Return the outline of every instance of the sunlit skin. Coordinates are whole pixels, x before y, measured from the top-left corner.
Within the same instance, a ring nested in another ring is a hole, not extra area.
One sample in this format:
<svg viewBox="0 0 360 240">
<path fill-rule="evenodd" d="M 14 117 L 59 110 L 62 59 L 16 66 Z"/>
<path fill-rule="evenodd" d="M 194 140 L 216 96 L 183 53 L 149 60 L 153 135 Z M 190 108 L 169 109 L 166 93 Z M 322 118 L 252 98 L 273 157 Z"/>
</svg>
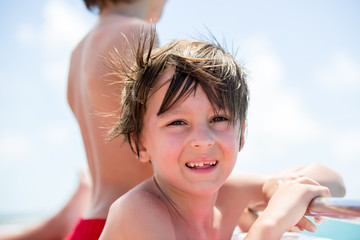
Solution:
<svg viewBox="0 0 360 240">
<path fill-rule="evenodd" d="M 202 88 L 198 87 L 194 93 L 161 115 L 157 115 L 169 84 L 165 84 L 148 99 L 143 128 L 140 136 L 139 159 L 143 164 L 151 161 L 156 182 L 152 179 L 146 181 L 135 188 L 115 203 L 112 208 L 121 210 L 115 222 L 110 212 L 108 229 L 105 228 L 100 239 L 111 239 L 115 236 L 119 239 L 141 239 L 145 237 L 149 239 L 228 239 L 237 223 L 239 214 L 247 205 L 249 199 L 245 197 L 236 203 L 238 208 L 234 210 L 227 207 L 224 201 L 217 204 L 219 190 L 229 176 L 234 167 L 240 147 L 240 120 L 233 124 L 229 124 L 229 116 L 225 110 L 218 109 L 214 110 Z M 166 70 L 159 79 L 157 85 L 161 85 L 173 75 L 173 70 Z M 139 215 L 132 210 L 136 204 L 136 210 L 141 209 L 143 217 L 132 223 L 132 218 Z M 140 222 L 149 220 L 145 229 Z M 161 230 L 162 238 L 155 234 Z M 140 226 L 143 231 L 136 231 Z M 223 196 L 227 196 L 225 188 Z M 122 207 L 116 206 L 118 201 Z M 135 204 L 128 207 L 128 203 Z M 150 205 L 141 206 L 145 203 Z M 133 213 L 127 215 L 128 211 Z M 126 212 L 122 211 L 123 206 Z"/>
<path fill-rule="evenodd" d="M 242 149 L 244 126 L 239 119 L 232 121 L 226 109 L 219 109 L 212 105 L 204 91 L 200 86 L 193 92 L 162 113 L 158 114 L 169 85 L 168 81 L 175 72 L 170 68 L 159 74 L 155 84 L 147 97 L 146 109 L 142 119 L 138 147 L 138 160 L 143 163 L 150 163 L 154 171 L 154 177 L 143 182 L 115 201 L 112 205 L 100 239 L 139 239 L 173 240 L 178 239 L 217 240 L 230 239 L 246 208 L 253 204 L 262 203 L 270 198 L 268 206 L 260 217 L 247 227 L 248 235 L 246 239 L 280 239 L 282 234 L 297 224 L 303 229 L 315 231 L 314 224 L 303 217 L 310 201 L 317 196 L 330 196 L 328 188 L 320 186 L 317 179 L 329 186 L 341 181 L 336 173 L 320 166 L 303 167 L 290 170 L 282 175 L 263 176 L 255 174 L 236 173 L 230 176 L 237 159 L 238 152 Z M 314 176 L 314 180 L 303 176 Z M 277 182 L 283 182 L 281 187 Z M 132 111 L 138 108 L 133 107 Z"/>
<path fill-rule="evenodd" d="M 85 214 L 86 219 L 98 218 L 105 219 L 110 206 L 116 199 L 139 183 L 152 176 L 153 171 L 150 164 L 141 164 L 135 157 L 127 143 L 123 144 L 121 138 L 107 141 L 107 131 L 114 123 L 114 117 L 108 115 L 118 110 L 121 105 L 117 94 L 122 91 L 119 86 L 109 83 L 119 79 L 114 79 L 109 76 L 109 70 L 103 57 L 116 47 L 120 56 L 128 56 L 128 51 L 132 47 L 140 30 L 146 32 L 150 30 L 151 25 L 148 21 L 155 22 L 160 19 L 166 0 L 137 0 L 130 3 L 120 2 L 112 5 L 110 0 L 107 5 L 101 12 L 95 25 L 73 51 L 71 60 L 68 83 L 68 102 L 79 124 L 83 139 L 92 182 L 92 194 L 89 208 Z M 126 57 L 127 64 L 132 64 L 133 59 Z"/>
<path fill-rule="evenodd" d="M 135 158 L 128 144 L 123 144 L 120 138 L 110 142 L 106 141 L 108 128 L 113 124 L 114 118 L 108 115 L 120 108 L 118 97 L 120 89 L 116 86 L 109 83 L 115 80 L 108 76 L 109 71 L 105 66 L 103 57 L 116 47 L 121 56 L 128 56 L 127 49 L 132 48 L 132 41 L 136 42 L 140 30 L 146 32 L 150 30 L 151 24 L 160 20 L 166 0 L 135 0 L 130 3 L 124 1 L 114 2 L 107 0 L 106 4 L 100 13 L 95 24 L 78 44 L 72 52 L 68 80 L 68 102 L 81 130 L 88 165 L 91 184 L 80 181 L 78 189 L 62 209 L 47 220 L 19 234 L 10 234 L 5 239 L 63 239 L 73 228 L 80 217 L 87 219 L 106 219 L 110 206 L 116 199 L 141 182 L 152 176 L 153 171 L 150 164 L 141 164 Z M 126 57 L 127 63 L 131 65 L 133 59 Z M 100 4 L 101 0 L 94 5 Z"/>
<path fill-rule="evenodd" d="M 213 108 L 202 88 L 198 87 L 195 93 L 191 95 L 182 102 L 161 115 L 157 115 L 169 84 L 164 84 L 149 100 L 144 120 L 148 124 L 145 124 L 142 133 L 140 153 L 141 161 L 151 161 L 155 174 L 156 179 L 161 187 L 169 191 L 179 192 L 187 192 L 197 196 L 198 194 L 205 195 L 214 194 L 229 176 L 235 164 L 240 144 L 240 138 L 239 133 L 240 125 L 239 121 L 234 125 L 229 123 L 230 118 L 224 109 L 216 113 Z M 164 74 L 162 80 L 165 81 L 173 74 L 171 70 Z"/>
</svg>

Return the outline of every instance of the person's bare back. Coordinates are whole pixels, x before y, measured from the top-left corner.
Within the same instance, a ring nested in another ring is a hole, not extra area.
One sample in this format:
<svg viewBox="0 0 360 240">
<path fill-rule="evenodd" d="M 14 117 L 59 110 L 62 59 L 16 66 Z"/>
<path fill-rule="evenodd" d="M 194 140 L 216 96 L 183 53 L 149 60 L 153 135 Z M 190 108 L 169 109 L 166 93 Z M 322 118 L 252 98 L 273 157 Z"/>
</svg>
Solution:
<svg viewBox="0 0 360 240">
<path fill-rule="evenodd" d="M 140 163 L 132 152 L 128 143 L 122 144 L 121 138 L 107 142 L 107 130 L 116 119 L 105 115 L 116 112 L 120 106 L 120 101 L 117 97 L 121 91 L 120 86 L 111 84 L 113 79 L 107 75 L 108 71 L 103 57 L 107 56 L 110 51 L 116 48 L 122 56 L 132 47 L 130 43 L 134 41 L 141 31 L 147 31 L 151 28 L 151 24 L 140 18 L 126 16 L 115 10 L 104 11 L 100 15 L 97 23 L 93 29 L 78 45 L 72 53 L 68 84 L 68 101 L 80 127 L 83 139 L 92 180 L 92 196 L 89 210 L 84 218 L 106 218 L 110 205 L 119 197 L 136 185 L 152 175 L 151 165 Z"/>
<path fill-rule="evenodd" d="M 68 82 L 68 102 L 79 124 L 83 138 L 92 182 L 90 190 L 88 181 L 84 181 L 84 177 L 80 178 L 79 185 L 73 196 L 69 200 L 60 210 L 48 219 L 24 231 L 7 234 L 1 234 L 2 239 L 65 239 L 72 239 L 77 237 L 89 239 L 97 239 L 100 235 L 111 204 L 119 197 L 138 184 L 152 175 L 151 165 L 140 163 L 135 157 L 127 143 L 122 144 L 121 138 L 110 141 L 106 140 L 107 129 L 112 128 L 112 123 L 116 121 L 111 115 L 121 108 L 119 96 L 120 86 L 111 84 L 113 80 L 110 76 L 104 59 L 110 51 L 116 48 L 123 59 L 127 60 L 130 65 L 132 60 L 123 56 L 136 41 L 140 31 L 148 31 L 151 27 L 150 22 L 157 22 L 160 18 L 166 0 L 102 0 L 96 1 L 84 0 L 84 3 L 89 10 L 99 11 L 98 21 L 92 29 L 76 47 L 72 52 Z"/>
</svg>

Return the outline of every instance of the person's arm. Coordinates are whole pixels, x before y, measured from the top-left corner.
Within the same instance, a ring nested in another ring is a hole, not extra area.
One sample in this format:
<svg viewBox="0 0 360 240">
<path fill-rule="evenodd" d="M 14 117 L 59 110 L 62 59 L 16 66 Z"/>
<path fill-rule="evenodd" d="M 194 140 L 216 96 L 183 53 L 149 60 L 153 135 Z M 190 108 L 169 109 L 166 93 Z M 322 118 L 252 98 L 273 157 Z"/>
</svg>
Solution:
<svg viewBox="0 0 360 240">
<path fill-rule="evenodd" d="M 278 184 L 278 180 L 284 182 L 297 179 L 301 177 L 307 177 L 314 180 L 323 186 L 328 187 L 333 197 L 343 197 L 345 194 L 345 186 L 342 177 L 336 172 L 331 169 L 319 164 L 310 164 L 308 165 L 287 169 L 268 175 L 253 174 L 245 173 L 234 173 L 226 182 L 220 191 L 224 191 L 231 192 L 235 198 L 244 200 L 243 192 L 245 191 L 249 193 L 246 200 L 250 206 L 265 203 L 269 200 L 277 188 Z"/>
<path fill-rule="evenodd" d="M 308 220 L 305 220 L 304 215 L 310 202 L 316 197 L 329 197 L 330 193 L 328 188 L 321 186 L 315 181 L 309 178 L 301 177 L 297 179 L 279 183 L 277 188 L 269 201 L 267 206 L 251 227 L 245 239 L 251 240 L 258 239 L 266 239 L 271 240 L 280 239 L 284 233 L 297 224 L 302 228 L 312 232 L 316 231 L 316 228 L 314 224 Z"/>
<path fill-rule="evenodd" d="M 332 196 L 337 197 L 342 197 L 345 193 L 345 187 L 341 176 L 336 172 L 324 166 L 317 164 L 311 164 L 305 166 L 297 167 L 284 170 L 270 175 L 266 175 L 234 174 L 234 176 L 230 182 L 233 187 L 233 191 L 241 192 L 240 190 L 236 190 L 236 186 L 248 186 L 247 192 L 249 192 L 250 199 L 248 199 L 248 208 L 244 210 L 244 211 L 239 222 L 239 226 L 243 231 L 248 232 L 253 222 L 257 219 L 258 215 L 254 213 L 251 209 L 265 208 L 266 204 L 277 189 L 279 181 L 285 182 L 297 179 L 300 177 L 305 176 L 313 179 L 320 184 L 329 188 Z"/>
<path fill-rule="evenodd" d="M 263 190 L 266 200 L 270 198 L 275 190 L 276 190 L 278 181 L 284 181 L 296 179 L 300 177 L 307 177 L 312 179 L 319 183 L 320 185 L 328 187 L 333 198 L 334 197 L 343 197 L 345 194 L 345 186 L 342 177 L 338 173 L 331 169 L 319 164 L 309 164 L 309 165 L 287 169 L 271 175 L 269 176 L 264 185 Z"/>
<path fill-rule="evenodd" d="M 140 191 L 136 191 L 129 194 L 125 195 L 113 203 L 109 211 L 109 214 L 103 231 L 99 239 L 101 240 L 116 239 L 122 239 L 141 240 L 145 239 L 152 240 L 171 240 L 176 239 L 171 219 L 165 206 L 166 205 L 161 204 L 157 198 L 146 192 Z"/>
</svg>

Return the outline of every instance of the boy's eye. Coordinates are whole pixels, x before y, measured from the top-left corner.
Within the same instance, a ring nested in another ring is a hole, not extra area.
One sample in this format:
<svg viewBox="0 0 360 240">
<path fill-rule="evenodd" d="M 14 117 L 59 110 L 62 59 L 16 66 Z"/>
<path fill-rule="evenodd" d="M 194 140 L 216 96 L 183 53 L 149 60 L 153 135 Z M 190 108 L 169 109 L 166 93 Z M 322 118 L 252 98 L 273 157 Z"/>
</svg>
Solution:
<svg viewBox="0 0 360 240">
<path fill-rule="evenodd" d="M 226 121 L 230 120 L 226 117 L 222 116 L 217 116 L 213 118 L 212 118 L 211 122 L 218 122 Z"/>
<path fill-rule="evenodd" d="M 175 120 L 177 121 L 174 121 L 167 125 L 169 126 L 173 126 L 176 125 L 174 126 L 181 125 L 185 125 L 185 122 L 180 120 Z"/>
</svg>

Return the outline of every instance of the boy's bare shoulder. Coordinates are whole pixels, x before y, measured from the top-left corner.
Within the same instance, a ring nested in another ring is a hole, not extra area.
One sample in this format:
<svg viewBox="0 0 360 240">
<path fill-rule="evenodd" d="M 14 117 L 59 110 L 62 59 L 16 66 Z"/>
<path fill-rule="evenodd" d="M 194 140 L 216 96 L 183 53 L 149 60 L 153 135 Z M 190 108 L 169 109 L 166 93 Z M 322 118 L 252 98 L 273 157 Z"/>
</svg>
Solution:
<svg viewBox="0 0 360 240">
<path fill-rule="evenodd" d="M 175 234 L 171 219 L 167 208 L 165 205 L 155 193 L 151 191 L 137 187 L 124 195 L 114 202 L 110 208 L 107 224 L 104 229 L 103 234 L 104 240 L 108 237 L 119 236 L 119 238 L 130 239 L 170 239 L 167 237 L 173 235 L 175 240 Z"/>
<path fill-rule="evenodd" d="M 110 209 L 120 213 L 137 212 L 144 213 L 144 212 L 156 210 L 161 212 L 167 210 L 166 206 L 160 201 L 158 196 L 156 196 L 153 192 L 146 190 L 148 189 L 135 188 L 122 196 L 113 203 Z M 146 207 L 145 209 L 141 209 L 141 207 Z"/>
</svg>

